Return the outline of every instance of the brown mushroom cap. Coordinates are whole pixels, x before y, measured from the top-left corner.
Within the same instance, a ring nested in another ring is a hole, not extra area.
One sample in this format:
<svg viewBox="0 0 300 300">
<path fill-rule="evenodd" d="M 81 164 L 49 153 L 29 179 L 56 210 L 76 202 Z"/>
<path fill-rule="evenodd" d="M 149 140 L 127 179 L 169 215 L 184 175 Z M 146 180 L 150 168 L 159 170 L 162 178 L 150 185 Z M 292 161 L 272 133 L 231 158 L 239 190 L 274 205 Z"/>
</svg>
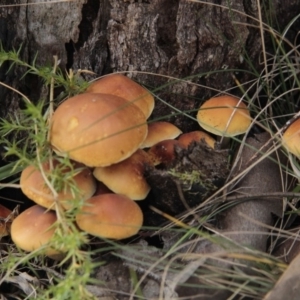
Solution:
<svg viewBox="0 0 300 300">
<path fill-rule="evenodd" d="M 125 159 L 138 149 L 146 137 L 147 133 L 147 126 L 145 117 L 142 111 L 136 106 L 131 104 L 124 99 L 113 95 L 85 93 L 70 98 L 61 104 L 53 114 L 50 135 L 50 141 L 53 147 L 59 152 L 68 154 L 70 158 L 91 167 L 100 166 L 107 166 Z"/>
<path fill-rule="evenodd" d="M 204 140 L 207 144 L 209 146 L 213 149 L 216 142 L 216 140 L 206 133 L 202 131 L 193 131 L 191 132 L 185 133 L 181 135 L 178 139 L 178 141 L 181 147 L 186 148 L 193 142 L 198 142 L 202 140 Z"/>
<path fill-rule="evenodd" d="M 171 123 L 170 122 L 158 121 L 159 122 L 155 122 L 148 124 L 148 133 L 146 138 L 142 144 L 140 148 L 148 148 L 164 140 L 177 138 L 182 132 L 180 129 Z"/>
<path fill-rule="evenodd" d="M 104 194 L 102 195 L 94 196 L 86 201 L 86 203 L 76 217 L 76 223 L 80 229 L 92 235 L 104 238 L 115 239 L 124 239 L 134 235 L 140 230 L 143 222 L 143 215 L 139 206 L 132 200 L 124 195 L 112 194 Z"/>
<path fill-rule="evenodd" d="M 10 215 L 12 215 L 12 211 L 4 206 L 0 204 L 0 238 L 8 235 L 10 230 L 11 222 L 13 218 L 9 219 Z"/>
<path fill-rule="evenodd" d="M 53 236 L 55 231 L 54 223 L 57 221 L 56 212 L 48 210 L 38 205 L 34 205 L 23 212 L 14 219 L 11 226 L 11 236 L 13 241 L 17 246 L 23 250 L 28 251 L 34 251 L 47 244 Z M 56 250 L 46 246 L 44 254 L 51 257 L 61 254 L 60 252 Z"/>
<path fill-rule="evenodd" d="M 119 163 L 106 167 L 99 167 L 95 168 L 93 173 L 96 179 L 102 182 L 111 190 L 115 193 L 125 195 L 133 200 L 142 200 L 146 198 L 150 190 L 150 187 L 147 182 L 143 175 L 145 168 L 145 164 L 151 164 L 149 157 L 145 151 L 138 149 L 134 154 L 125 160 Z"/>
<path fill-rule="evenodd" d="M 225 95 L 223 96 L 215 97 L 208 100 L 201 106 L 199 110 L 197 115 L 197 119 L 201 127 L 207 131 L 214 134 L 221 136 L 229 137 L 238 135 L 246 132 L 250 126 L 251 122 L 250 112 L 245 104 L 235 97 Z"/>
<path fill-rule="evenodd" d="M 128 101 L 132 102 L 142 110 L 146 118 L 150 116 L 154 108 L 154 98 L 151 93 L 140 85 L 129 78 L 121 74 L 111 74 L 101 78 L 90 85 L 86 92 L 94 93 L 98 93 L 109 94 L 121 97 Z"/>
<path fill-rule="evenodd" d="M 30 165 L 22 171 L 20 178 L 20 184 L 22 192 L 30 199 L 40 205 L 49 209 L 55 209 L 55 199 L 52 192 L 45 182 L 40 169 L 36 169 L 34 165 Z M 86 167 L 81 167 L 76 171 L 80 164 L 74 164 L 74 176 L 72 179 L 76 187 L 74 187 L 78 193 L 76 196 L 70 185 L 64 184 L 58 192 L 57 190 L 58 196 L 56 200 L 60 201 L 63 207 L 67 209 L 72 207 L 71 201 L 77 197 L 83 200 L 91 197 L 96 192 L 96 182 L 91 171 Z M 47 160 L 41 166 L 46 176 L 51 172 L 50 168 L 50 164 Z M 53 163 L 54 168 L 61 167 L 58 161 L 54 160 Z M 71 172 L 70 167 L 63 167 L 63 172 Z"/>
<path fill-rule="evenodd" d="M 298 119 L 292 123 L 287 129 L 284 133 L 282 137 L 283 146 L 290 152 L 298 157 L 300 157 L 300 142 L 299 144 L 300 138 L 300 119 Z"/>
<path fill-rule="evenodd" d="M 154 166 L 161 164 L 167 164 L 171 162 L 175 159 L 175 145 L 180 146 L 178 140 L 164 140 L 154 145 L 149 149 L 147 153 L 150 158 L 151 161 Z"/>
</svg>

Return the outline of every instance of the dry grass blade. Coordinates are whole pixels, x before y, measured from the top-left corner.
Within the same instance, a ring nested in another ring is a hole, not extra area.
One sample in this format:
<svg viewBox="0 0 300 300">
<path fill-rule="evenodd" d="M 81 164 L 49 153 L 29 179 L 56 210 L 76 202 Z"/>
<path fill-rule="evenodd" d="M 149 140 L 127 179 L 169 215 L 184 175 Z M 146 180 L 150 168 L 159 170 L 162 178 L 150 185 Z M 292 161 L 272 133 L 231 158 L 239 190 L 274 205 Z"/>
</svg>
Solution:
<svg viewBox="0 0 300 300">
<path fill-rule="evenodd" d="M 50 0 L 52 1 L 31 2 L 15 4 L 2 4 L 1 3 L 0 8 L 8 8 L 24 6 L 40 5 L 51 4 L 57 4 L 67 2 L 73 2 L 76 0 Z"/>
</svg>

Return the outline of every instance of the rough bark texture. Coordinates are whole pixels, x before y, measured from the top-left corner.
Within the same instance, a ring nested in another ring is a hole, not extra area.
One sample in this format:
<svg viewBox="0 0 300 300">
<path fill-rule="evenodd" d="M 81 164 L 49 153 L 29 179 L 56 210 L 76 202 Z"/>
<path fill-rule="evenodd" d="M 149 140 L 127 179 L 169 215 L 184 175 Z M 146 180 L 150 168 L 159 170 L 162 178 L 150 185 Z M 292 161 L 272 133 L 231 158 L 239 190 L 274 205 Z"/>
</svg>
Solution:
<svg viewBox="0 0 300 300">
<path fill-rule="evenodd" d="M 22 58 L 31 63 L 38 51 L 37 63 L 41 65 L 52 63 L 54 53 L 60 57 L 62 68 L 85 69 L 92 70 L 98 75 L 119 71 L 131 71 L 129 76 L 148 86 L 157 94 L 170 104 L 181 110 L 191 110 L 198 107 L 203 100 L 217 93 L 216 90 L 224 91 L 235 86 L 231 72 L 212 73 L 217 70 L 234 69 L 249 69 L 247 62 L 242 59 L 246 51 L 259 69 L 257 58 L 261 50 L 261 42 L 259 30 L 253 26 L 259 24 L 253 19 L 258 17 L 257 1 L 227 0 L 218 1 L 212 0 L 201 3 L 179 0 L 128 1 L 118 0 L 79 0 L 71 2 L 41 4 L 39 0 L 30 1 L 32 5 L 26 6 L 27 0 L 5 0 L 0 3 L 6 5 L 16 4 L 18 6 L 5 6 L 0 8 L 0 39 L 5 49 L 19 48 L 22 44 Z M 277 20 L 281 30 L 300 11 L 299 0 L 281 1 L 272 1 L 273 6 L 269 7 L 269 1 L 262 1 L 263 15 L 265 19 L 271 17 L 273 21 Z M 0 80 L 12 85 L 28 95 L 34 101 L 40 97 L 41 84 L 32 76 L 28 76 L 25 80 L 19 81 L 22 70 L 15 69 L 7 75 L 8 63 L 0 68 Z M 172 116 L 172 109 L 158 101 L 153 117 L 171 114 L 170 120 L 185 130 L 191 130 L 198 125 L 180 116 Z M 2 117 L 19 107 L 19 99 L 0 86 L 1 112 Z M 161 84 L 172 82 L 173 78 L 183 78 L 191 76 L 190 81 L 173 83 L 162 89 Z M 241 72 L 237 75 L 243 79 L 249 76 Z M 290 31 L 291 37 L 298 30 Z M 196 86 L 190 82 L 199 83 L 202 86 Z"/>
</svg>

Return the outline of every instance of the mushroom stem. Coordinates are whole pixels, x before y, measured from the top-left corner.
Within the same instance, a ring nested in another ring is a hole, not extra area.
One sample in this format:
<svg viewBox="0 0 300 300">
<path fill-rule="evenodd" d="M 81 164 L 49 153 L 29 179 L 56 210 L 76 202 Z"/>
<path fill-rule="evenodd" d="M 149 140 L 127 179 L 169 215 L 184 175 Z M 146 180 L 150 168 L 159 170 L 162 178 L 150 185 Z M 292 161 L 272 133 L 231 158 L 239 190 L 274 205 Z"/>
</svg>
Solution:
<svg viewBox="0 0 300 300">
<path fill-rule="evenodd" d="M 220 136 L 218 137 L 217 137 L 215 145 L 215 149 L 221 150 L 222 149 L 228 149 L 229 147 L 231 138 L 229 137 L 224 136 Z"/>
</svg>

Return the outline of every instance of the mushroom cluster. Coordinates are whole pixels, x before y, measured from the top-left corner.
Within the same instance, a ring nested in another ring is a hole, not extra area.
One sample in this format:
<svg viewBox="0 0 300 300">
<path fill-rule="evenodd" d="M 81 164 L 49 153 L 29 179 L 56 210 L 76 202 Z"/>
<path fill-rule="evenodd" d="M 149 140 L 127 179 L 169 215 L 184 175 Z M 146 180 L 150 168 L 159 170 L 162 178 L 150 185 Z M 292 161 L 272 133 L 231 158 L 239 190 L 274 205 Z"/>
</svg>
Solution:
<svg viewBox="0 0 300 300">
<path fill-rule="evenodd" d="M 50 126 L 50 143 L 57 156 L 53 159 L 36 166 L 31 165 L 23 170 L 20 180 L 21 189 L 26 196 L 34 201 L 36 205 L 23 212 L 13 220 L 11 231 L 12 238 L 18 246 L 26 251 L 32 251 L 42 246 L 46 247 L 46 254 L 55 255 L 57 251 L 46 246 L 55 231 L 56 214 L 55 210 L 59 207 L 64 210 L 76 209 L 79 200 L 82 206 L 75 218 L 78 227 L 88 233 L 102 238 L 117 239 L 124 239 L 136 234 L 143 224 L 143 214 L 140 207 L 134 200 L 144 200 L 151 189 L 144 177 L 145 165 L 153 166 L 170 163 L 174 159 L 175 147 L 187 148 L 191 143 L 204 140 L 208 146 L 214 148 L 216 140 L 204 131 L 197 131 L 185 133 L 169 122 L 146 122 L 154 107 L 154 99 L 150 92 L 124 75 L 114 74 L 102 78 L 90 85 L 86 92 L 65 100 L 53 113 Z M 239 99 L 226 97 L 211 98 L 201 106 L 197 116 L 200 125 L 207 131 L 225 136 L 237 135 L 246 130 L 251 121 L 247 107 Z M 51 175 L 57 168 L 64 174 L 73 174 L 72 181 L 76 188 L 76 192 L 66 183 L 60 181 L 57 187 L 54 182 L 55 195 L 49 185 Z M 62 157 L 69 157 L 72 166 L 64 166 Z M 42 227 L 42 233 L 37 235 L 35 228 Z M 28 227 L 21 229 L 24 222 L 32 224 Z M 216 116 L 216 110 L 220 110 L 220 116 Z M 36 241 L 28 245 L 26 241 Z"/>
<path fill-rule="evenodd" d="M 172 124 L 165 122 L 154 122 L 149 124 L 148 129 L 148 134 L 146 139 L 142 145 L 143 148 L 148 148 L 147 152 L 152 162 L 155 166 L 162 163 L 167 164 L 171 163 L 175 157 L 175 147 L 187 149 L 192 142 L 204 141 L 210 148 L 215 148 L 218 142 L 220 147 L 225 147 L 229 138 L 245 133 L 250 127 L 252 121 L 249 110 L 245 104 L 240 99 L 225 94 L 224 96 L 214 97 L 204 102 L 198 111 L 197 116 L 198 123 L 205 131 L 200 130 L 184 133 Z M 218 140 L 214 139 L 209 133 L 217 136 Z M 222 138 L 221 142 L 218 138 Z"/>
<path fill-rule="evenodd" d="M 246 105 L 239 99 L 235 97 L 221 96 L 206 100 L 196 113 L 202 129 L 190 132 L 180 134 L 174 140 L 169 137 L 153 145 L 149 145 L 148 154 L 152 160 L 154 165 L 160 165 L 159 167 L 153 168 L 147 168 L 146 173 L 147 180 L 152 189 L 151 196 L 151 202 L 152 206 L 164 212 L 173 216 L 180 214 L 185 210 L 192 209 L 223 186 L 229 173 L 228 155 L 230 153 L 224 142 L 224 136 L 230 141 L 229 137 L 240 134 L 250 129 L 251 122 L 250 112 Z M 164 220 L 155 220 L 151 219 L 152 211 L 148 212 L 145 208 L 144 212 L 146 225 L 157 226 Z M 218 140 L 220 135 L 222 141 Z M 219 115 L 215 114 L 218 110 Z M 219 151 L 220 147 L 224 150 Z M 151 135 L 153 139 L 154 133 Z"/>
<path fill-rule="evenodd" d="M 45 246 L 45 254 L 52 256 L 56 254 L 56 250 L 48 247 L 47 244 L 55 231 L 56 214 L 55 210 L 59 207 L 65 210 L 76 208 L 76 200 L 81 201 L 81 208 L 76 216 L 77 226 L 88 233 L 102 238 L 119 239 L 127 238 L 137 233 L 143 224 L 143 214 L 139 206 L 134 200 L 143 200 L 151 189 L 143 177 L 144 164 L 151 162 L 144 150 L 140 149 L 146 138 L 148 133 L 147 119 L 150 115 L 154 107 L 154 98 L 150 92 L 127 77 L 119 74 L 113 74 L 102 78 L 90 85 L 86 92 L 70 98 L 58 106 L 51 119 L 50 130 L 50 143 L 57 157 L 36 166 L 32 165 L 25 168 L 21 174 L 20 183 L 23 193 L 37 204 L 23 212 L 15 218 L 11 227 L 11 236 L 16 245 L 26 251 L 32 251 Z M 73 174 L 71 179 L 72 187 L 61 179 L 57 187 L 53 181 L 53 174 L 58 168 L 62 174 Z M 69 157 L 72 166 L 63 165 L 64 158 L 59 157 Z M 100 184 L 105 187 L 98 190 Z M 36 228 L 42 229 L 37 233 Z M 23 226 L 24 222 L 30 226 Z"/>
</svg>

